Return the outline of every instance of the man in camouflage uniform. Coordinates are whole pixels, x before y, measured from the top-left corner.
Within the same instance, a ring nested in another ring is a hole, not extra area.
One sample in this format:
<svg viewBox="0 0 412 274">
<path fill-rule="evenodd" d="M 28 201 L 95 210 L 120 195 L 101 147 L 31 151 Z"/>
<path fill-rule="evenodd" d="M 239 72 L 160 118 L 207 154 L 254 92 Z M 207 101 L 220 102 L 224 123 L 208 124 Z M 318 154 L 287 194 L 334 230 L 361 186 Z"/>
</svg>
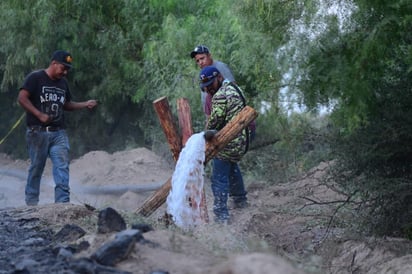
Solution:
<svg viewBox="0 0 412 274">
<path fill-rule="evenodd" d="M 214 204 L 213 209 L 215 216 L 215 222 L 220 223 L 228 223 L 230 218 L 227 204 L 229 193 L 233 200 L 235 208 L 242 208 L 247 206 L 247 197 L 241 172 L 239 168 L 238 163 L 247 150 L 249 140 L 247 130 L 243 130 L 227 145 L 218 154 L 212 161 L 213 166 L 213 170 L 211 179 L 212 183 L 212 190 L 214 197 Z M 208 66 L 201 70 L 199 77 L 200 79 L 200 87 L 212 96 L 212 108 L 207 127 L 208 130 L 220 130 L 246 106 L 246 103 L 242 92 L 238 86 L 227 80 L 226 81 L 216 67 Z"/>
</svg>

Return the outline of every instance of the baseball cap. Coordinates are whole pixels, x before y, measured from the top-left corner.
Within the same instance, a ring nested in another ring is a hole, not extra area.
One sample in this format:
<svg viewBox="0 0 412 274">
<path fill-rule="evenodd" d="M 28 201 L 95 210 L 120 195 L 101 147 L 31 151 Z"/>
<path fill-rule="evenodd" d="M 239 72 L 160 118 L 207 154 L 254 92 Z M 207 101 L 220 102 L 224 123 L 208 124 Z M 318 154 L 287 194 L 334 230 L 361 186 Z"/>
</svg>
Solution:
<svg viewBox="0 0 412 274">
<path fill-rule="evenodd" d="M 212 84 L 214 80 L 220 73 L 217 69 L 216 67 L 211 66 L 207 66 L 202 69 L 199 75 L 200 83 L 200 88 L 204 89 L 203 88 L 208 86 Z"/>
<path fill-rule="evenodd" d="M 62 64 L 67 67 L 72 68 L 72 63 L 73 59 L 70 53 L 66 51 L 62 50 L 58 50 L 53 53 L 52 60 L 54 60 Z"/>
<path fill-rule="evenodd" d="M 198 45 L 198 47 L 197 45 L 191 53 L 190 52 L 190 57 L 193 58 L 198 54 L 202 54 L 209 53 L 209 49 L 206 46 L 202 45 Z"/>
</svg>

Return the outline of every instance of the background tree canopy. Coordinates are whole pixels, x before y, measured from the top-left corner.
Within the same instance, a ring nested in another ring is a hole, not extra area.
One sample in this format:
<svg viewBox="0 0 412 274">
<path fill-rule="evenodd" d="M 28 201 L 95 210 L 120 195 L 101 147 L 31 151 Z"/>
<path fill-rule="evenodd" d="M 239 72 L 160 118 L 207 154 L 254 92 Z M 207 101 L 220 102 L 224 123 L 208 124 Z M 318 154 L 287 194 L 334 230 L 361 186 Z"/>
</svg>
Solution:
<svg viewBox="0 0 412 274">
<path fill-rule="evenodd" d="M 68 122 L 73 158 L 92 150 L 105 150 L 111 152 L 137 146 L 147 146 L 158 151 L 165 141 L 152 106 L 153 100 L 166 95 L 173 109 L 177 98 L 187 97 L 191 105 L 194 129 L 201 132 L 204 123 L 197 80 L 198 69 L 188 54 L 198 44 L 205 44 L 210 48 L 215 59 L 223 61 L 231 67 L 239 84 L 245 90 L 249 105 L 262 112 L 257 120 L 258 133 L 255 147 L 241 163 L 248 174 L 265 178 L 270 182 L 287 182 L 289 177 L 310 167 L 323 160 L 336 159 L 336 180 L 352 202 L 359 203 L 365 216 L 373 216 L 381 234 L 411 234 L 412 228 L 411 151 L 412 125 L 411 121 L 412 23 L 412 4 L 406 0 L 382 1 L 361 0 L 325 1 L 237 0 L 231 1 L 135 0 L 79 1 L 67 0 L 2 0 L 0 4 L 1 36 L 0 50 L 1 108 L 0 138 L 6 135 L 24 111 L 16 103 L 17 92 L 26 74 L 35 69 L 47 67 L 52 52 L 57 49 L 69 50 L 74 56 L 74 68 L 67 77 L 75 100 L 95 98 L 101 103 L 96 110 L 69 113 Z M 26 158 L 23 122 L 0 146 L 2 152 Z"/>
<path fill-rule="evenodd" d="M 95 149 L 117 150 L 127 146 L 150 144 L 156 139 L 161 138 L 151 102 L 155 99 L 167 95 L 172 106 L 179 97 L 189 97 L 192 106 L 195 126 L 198 131 L 203 125 L 197 81 L 198 70 L 188 53 L 199 43 L 208 44 L 215 57 L 223 60 L 232 67 L 240 84 L 245 88 L 252 106 L 259 104 L 258 95 L 276 102 L 277 98 L 270 94 L 278 78 L 273 62 L 274 47 L 270 40 L 243 26 L 233 3 L 216 1 L 193 1 L 189 4 L 185 1 L 51 1 L 6 1 L 1 2 L 1 22 L 9 22 L 1 26 L 3 43 L 0 47 L 2 81 L 1 86 L 1 95 L 8 99 L 3 106 L 13 112 L 16 119 L 21 111 L 14 102 L 18 89 L 27 73 L 34 69 L 46 67 L 52 52 L 56 49 L 66 49 L 73 54 L 75 67 L 68 76 L 75 99 L 96 98 L 100 101 L 100 107 L 91 115 L 86 112 L 70 114 L 69 121 L 72 133 L 73 153 L 77 155 Z M 10 153 L 21 142 L 11 143 L 3 149 Z M 5 132 L 15 120 L 1 125 Z M 245 54 L 252 58 L 252 62 L 244 58 Z M 25 155 L 24 149 L 17 154 Z M 243 44 L 250 44 L 246 49 Z"/>
</svg>

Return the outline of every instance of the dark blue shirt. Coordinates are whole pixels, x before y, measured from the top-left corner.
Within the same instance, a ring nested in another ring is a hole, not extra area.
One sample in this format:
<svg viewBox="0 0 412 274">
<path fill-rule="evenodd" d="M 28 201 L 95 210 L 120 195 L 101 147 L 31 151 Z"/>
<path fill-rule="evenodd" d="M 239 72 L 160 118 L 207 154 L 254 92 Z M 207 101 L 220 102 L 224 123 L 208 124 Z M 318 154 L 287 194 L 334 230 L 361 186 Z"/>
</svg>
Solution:
<svg viewBox="0 0 412 274">
<path fill-rule="evenodd" d="M 21 88 L 27 90 L 30 95 L 29 99 L 36 108 L 42 112 L 47 114 L 52 117 L 52 122 L 46 126 L 49 126 L 65 128 L 64 110 L 63 107 L 65 103 L 71 101 L 71 96 L 67 82 L 64 78 L 56 80 L 50 79 L 45 70 L 39 70 L 31 73 L 27 76 Z M 28 126 L 44 125 L 32 113 L 27 112 L 26 122 Z"/>
</svg>

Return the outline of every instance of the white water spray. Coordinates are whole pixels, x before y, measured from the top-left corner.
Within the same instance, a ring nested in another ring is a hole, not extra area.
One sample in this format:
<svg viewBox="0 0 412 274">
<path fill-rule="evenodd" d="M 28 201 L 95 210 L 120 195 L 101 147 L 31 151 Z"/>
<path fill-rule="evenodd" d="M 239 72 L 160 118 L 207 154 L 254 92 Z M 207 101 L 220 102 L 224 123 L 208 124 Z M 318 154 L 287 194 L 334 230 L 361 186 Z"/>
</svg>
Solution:
<svg viewBox="0 0 412 274">
<path fill-rule="evenodd" d="M 204 132 L 193 134 L 186 143 L 179 156 L 172 178 L 171 184 L 172 186 L 169 194 L 167 198 L 167 213 L 172 215 L 174 223 L 179 227 L 184 229 L 188 229 L 200 224 L 203 222 L 201 204 L 204 181 L 204 171 L 205 151 L 206 143 L 204 137 Z"/>
</svg>

